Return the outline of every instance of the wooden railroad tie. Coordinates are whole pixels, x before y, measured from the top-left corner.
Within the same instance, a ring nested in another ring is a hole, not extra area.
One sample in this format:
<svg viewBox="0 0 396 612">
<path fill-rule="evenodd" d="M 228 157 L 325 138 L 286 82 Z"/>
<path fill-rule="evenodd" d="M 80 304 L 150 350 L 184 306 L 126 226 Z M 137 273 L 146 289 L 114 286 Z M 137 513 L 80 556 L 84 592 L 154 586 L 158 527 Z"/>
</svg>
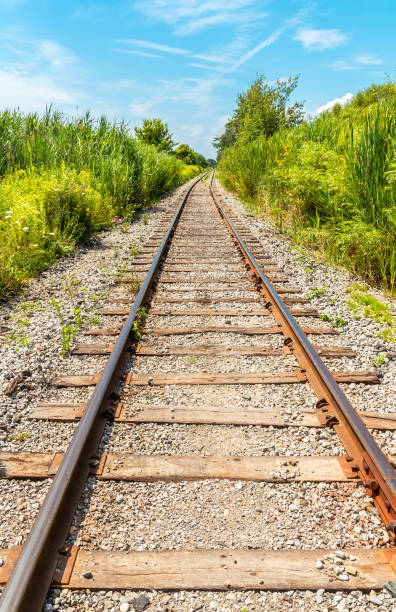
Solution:
<svg viewBox="0 0 396 612">
<path fill-rule="evenodd" d="M 91 472 L 100 480 L 122 480 L 140 482 L 168 481 L 173 482 L 193 480 L 219 479 L 277 483 L 294 482 L 349 482 L 357 479 L 357 473 L 353 471 L 345 456 L 335 456 L 232 456 L 166 455 L 152 455 L 117 453 L 103 453 L 98 460 L 91 463 Z M 3 478 L 16 479 L 46 478 L 55 476 L 64 457 L 64 453 L 10 452 L 0 451 L 0 462 Z"/>
<path fill-rule="evenodd" d="M 275 348 L 271 346 L 230 345 L 214 344 L 206 343 L 208 344 L 195 344 L 183 346 L 179 345 L 163 347 L 163 348 L 138 344 L 135 351 L 135 355 L 158 356 L 180 355 L 178 356 L 191 355 L 218 356 L 238 355 L 241 356 L 266 356 L 290 354 L 290 350 L 286 347 L 279 348 Z M 357 353 L 350 348 L 339 346 L 319 346 L 313 347 L 322 358 L 356 357 Z M 110 354 L 114 348 L 114 344 L 79 344 L 73 349 L 72 354 L 89 355 L 93 354 L 100 355 Z"/>
<path fill-rule="evenodd" d="M 159 406 L 119 403 L 115 411 L 114 421 L 125 423 L 168 423 L 230 425 L 253 425 L 283 427 L 309 427 L 322 428 L 326 426 L 324 422 L 314 410 L 307 410 L 297 411 L 297 417 L 281 408 L 234 407 L 233 405 L 221 406 L 197 406 L 193 404 L 187 407 L 175 405 Z M 38 405 L 30 414 L 29 418 L 34 419 L 60 421 L 78 421 L 82 416 L 86 408 L 86 404 L 51 403 L 45 402 Z M 368 412 L 358 412 L 367 427 L 376 429 L 396 430 L 396 414 Z"/>
<path fill-rule="evenodd" d="M 240 374 L 228 373 L 209 374 L 205 373 L 150 375 L 129 373 L 126 379 L 127 385 L 145 386 L 188 385 L 240 385 L 263 384 L 295 384 L 307 382 L 308 378 L 302 370 L 273 373 L 264 372 Z M 56 387 L 85 387 L 97 385 L 101 377 L 101 372 L 95 374 L 77 375 L 62 375 L 54 378 L 50 383 Z M 379 379 L 373 372 L 330 372 L 338 383 L 359 383 L 374 384 L 379 383 Z"/>
<path fill-rule="evenodd" d="M 286 584 L 288 589 L 315 591 L 319 589 L 351 591 L 360 590 L 382 589 L 385 583 L 394 580 L 395 553 L 393 549 L 345 549 L 345 554 L 355 559 L 350 564 L 355 570 L 347 582 L 329 576 L 327 572 L 316 568 L 316 559 L 327 554 L 334 554 L 334 550 L 267 550 L 263 549 L 241 550 L 181 550 L 147 551 L 87 550 L 74 546 L 61 556 L 54 574 L 52 586 L 73 589 L 106 590 L 126 589 L 147 590 L 247 590 L 284 590 Z M 6 583 L 22 548 L 17 546 L 0 551 L 5 563 L 0 570 L 0 584 Z"/>
</svg>

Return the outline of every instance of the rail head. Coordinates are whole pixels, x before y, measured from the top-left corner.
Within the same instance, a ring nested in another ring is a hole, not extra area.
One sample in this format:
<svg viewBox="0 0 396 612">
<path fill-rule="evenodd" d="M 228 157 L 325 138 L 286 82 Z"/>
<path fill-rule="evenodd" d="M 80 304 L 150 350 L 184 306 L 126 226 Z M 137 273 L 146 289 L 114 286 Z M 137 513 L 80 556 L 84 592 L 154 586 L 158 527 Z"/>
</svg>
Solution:
<svg viewBox="0 0 396 612">
<path fill-rule="evenodd" d="M 214 170 L 209 183 L 211 196 L 248 263 L 262 284 L 269 299 L 268 305 L 279 313 L 282 321 L 282 325 L 287 333 L 286 339 L 290 344 L 297 343 L 300 350 L 309 364 L 324 390 L 323 396 L 317 403 L 322 406 L 331 403 L 345 420 L 362 451 L 359 458 L 359 470 L 363 483 L 373 494 L 379 510 L 387 527 L 394 537 L 396 533 L 396 471 L 386 455 L 381 450 L 367 429 L 360 416 L 355 410 L 289 311 L 239 233 L 214 191 L 213 186 Z"/>
<path fill-rule="evenodd" d="M 160 262 L 188 198 L 195 185 L 208 173 L 198 178 L 189 188 L 173 216 L 126 321 L 122 328 L 99 381 L 90 399 L 61 464 L 23 547 L 0 600 L 0 612 L 40 612 L 52 582 L 54 573 L 61 556 L 65 554 L 64 543 L 85 483 L 90 471 L 90 466 L 109 414 L 113 412 L 118 400 L 117 391 L 119 380 L 117 376 L 128 358 L 127 347 L 132 344 L 131 334 L 137 314 L 147 298 Z"/>
</svg>

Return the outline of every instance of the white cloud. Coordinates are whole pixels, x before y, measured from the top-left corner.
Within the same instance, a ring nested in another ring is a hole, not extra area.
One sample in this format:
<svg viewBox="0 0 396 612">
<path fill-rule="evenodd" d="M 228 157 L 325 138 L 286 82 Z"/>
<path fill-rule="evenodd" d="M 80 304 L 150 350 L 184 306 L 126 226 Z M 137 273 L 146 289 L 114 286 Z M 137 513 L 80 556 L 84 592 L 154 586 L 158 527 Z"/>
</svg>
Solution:
<svg viewBox="0 0 396 612">
<path fill-rule="evenodd" d="M 77 61 L 77 57 L 68 49 L 51 40 L 42 40 L 38 42 L 38 53 L 45 61 L 49 63 L 52 68 L 58 69 L 74 63 Z"/>
<path fill-rule="evenodd" d="M 143 40 L 129 39 L 119 39 L 115 42 L 122 43 L 132 45 L 143 48 L 170 53 L 177 54 L 188 54 L 189 52 L 188 50 L 184 49 L 161 44 L 155 42 Z"/>
<path fill-rule="evenodd" d="M 226 63 L 227 59 L 224 57 L 211 55 L 201 54 L 195 54 L 191 55 L 192 58 L 209 62 L 218 63 Z"/>
<path fill-rule="evenodd" d="M 183 35 L 191 35 L 215 25 L 235 24 L 240 25 L 254 23 L 266 16 L 261 10 L 249 10 L 255 5 L 259 7 L 263 3 L 256 0 L 191 0 L 187 2 L 183 0 L 139 0 L 134 3 L 134 8 L 140 11 L 151 20 L 163 22 L 173 27 L 174 34 Z"/>
<path fill-rule="evenodd" d="M 347 71 L 354 70 L 357 68 L 355 64 L 353 64 L 353 62 L 342 60 L 337 60 L 331 64 L 331 66 L 334 70 L 339 71 Z"/>
<path fill-rule="evenodd" d="M 118 49 L 113 49 L 113 52 L 127 54 L 135 55 L 145 57 L 156 58 L 161 57 L 157 54 L 155 54 L 138 50 L 130 49 L 120 49 L 116 48 Z"/>
<path fill-rule="evenodd" d="M 323 50 L 337 47 L 346 43 L 348 38 L 346 34 L 342 33 L 339 29 L 300 29 L 294 37 L 294 39 L 300 41 L 305 49 L 310 50 Z"/>
<path fill-rule="evenodd" d="M 367 55 L 362 55 L 357 57 L 355 61 L 359 64 L 361 65 L 368 66 L 379 65 L 383 63 L 382 59 L 375 56 L 374 55 L 366 54 Z"/>
<path fill-rule="evenodd" d="M 315 110 L 315 115 L 319 115 L 321 113 L 330 109 L 335 105 L 337 104 L 341 104 L 343 106 L 352 100 L 354 94 L 350 93 L 346 93 L 345 95 L 340 98 L 336 98 L 332 100 L 317 108 L 316 112 Z"/>
<path fill-rule="evenodd" d="M 274 43 L 279 37 L 286 27 L 282 27 L 274 32 L 268 37 L 263 41 L 257 45 L 252 49 L 246 53 L 236 62 L 234 64 L 231 68 L 232 71 L 236 69 L 264 48 Z"/>
<path fill-rule="evenodd" d="M 1 102 L 3 108 L 20 108 L 23 112 L 43 111 L 50 103 L 71 105 L 75 103 L 79 100 L 76 95 L 69 92 L 64 88 L 57 85 L 52 78 L 45 76 L 28 76 L 24 74 L 12 73 L 4 70 L 0 70 L 0 80 Z"/>
<path fill-rule="evenodd" d="M 364 67 L 367 67 L 380 65 L 383 63 L 383 59 L 373 55 L 368 54 L 359 56 L 346 60 L 338 60 L 332 63 L 331 67 L 337 71 L 345 71 L 358 70 Z"/>
<path fill-rule="evenodd" d="M 192 62 L 187 65 L 189 66 L 207 70 L 212 71 L 224 72 L 224 67 L 220 67 L 212 64 L 213 65 L 207 65 L 199 63 Z"/>
</svg>

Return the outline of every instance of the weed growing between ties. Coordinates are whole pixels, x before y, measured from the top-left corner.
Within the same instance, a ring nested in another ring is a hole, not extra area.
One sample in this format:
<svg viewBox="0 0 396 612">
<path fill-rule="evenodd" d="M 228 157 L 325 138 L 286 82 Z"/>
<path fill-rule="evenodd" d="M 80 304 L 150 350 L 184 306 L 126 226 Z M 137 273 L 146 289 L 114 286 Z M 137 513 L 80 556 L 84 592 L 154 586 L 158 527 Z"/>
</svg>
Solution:
<svg viewBox="0 0 396 612">
<path fill-rule="evenodd" d="M 253 214 L 270 214 L 278 229 L 290 235 L 294 243 L 309 247 L 335 263 L 342 265 L 366 278 L 370 282 L 380 284 L 391 291 L 395 291 L 396 269 L 396 83 L 374 85 L 359 93 L 344 107 L 337 105 L 312 120 L 304 121 L 299 116 L 285 126 L 284 119 L 285 98 L 279 86 L 270 87 L 258 79 L 247 92 L 238 98 L 238 105 L 222 136 L 216 141 L 220 151 L 219 174 L 224 187 L 234 191 L 245 201 L 248 208 Z"/>
<path fill-rule="evenodd" d="M 133 325 L 132 332 L 133 336 L 135 340 L 140 340 L 142 337 L 142 333 L 144 321 L 145 321 L 148 315 L 147 312 L 144 307 L 142 307 L 138 309 L 135 320 Z"/>
</svg>

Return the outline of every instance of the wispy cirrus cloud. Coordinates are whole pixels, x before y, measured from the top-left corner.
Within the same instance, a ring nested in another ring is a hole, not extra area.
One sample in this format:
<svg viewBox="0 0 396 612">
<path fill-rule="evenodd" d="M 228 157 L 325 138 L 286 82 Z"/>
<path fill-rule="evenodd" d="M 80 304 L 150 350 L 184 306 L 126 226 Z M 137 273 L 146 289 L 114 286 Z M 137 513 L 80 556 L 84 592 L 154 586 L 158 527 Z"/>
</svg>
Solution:
<svg viewBox="0 0 396 612">
<path fill-rule="evenodd" d="M 226 63 L 227 61 L 226 57 L 203 54 L 192 54 L 191 57 L 195 59 L 201 60 L 214 63 Z"/>
<path fill-rule="evenodd" d="M 273 44 L 280 36 L 287 26 L 285 26 L 275 31 L 263 41 L 247 52 L 235 62 L 231 68 L 231 71 L 235 70 L 264 48 L 269 46 Z"/>
<path fill-rule="evenodd" d="M 357 56 L 355 60 L 357 64 L 364 66 L 372 66 L 379 65 L 383 63 L 382 59 L 376 56 L 368 54 Z"/>
<path fill-rule="evenodd" d="M 114 48 L 113 52 L 125 54 L 135 55 L 143 57 L 154 58 L 158 58 L 161 56 L 160 55 L 148 52 L 145 52 L 140 50 L 125 48 Z"/>
<path fill-rule="evenodd" d="M 186 2 L 182 0 L 146 0 L 139 0 L 134 3 L 134 7 L 150 19 L 168 24 L 172 27 L 175 34 L 184 36 L 195 34 L 210 27 L 233 24 L 241 26 L 256 22 L 266 17 L 267 13 L 262 11 L 262 1 L 252 0 L 190 0 Z"/>
<path fill-rule="evenodd" d="M 136 39 L 117 39 L 116 42 L 135 46 L 142 48 L 168 53 L 179 54 L 187 54 L 190 52 L 186 49 L 165 45 L 152 41 Z"/>
<path fill-rule="evenodd" d="M 339 60 L 332 62 L 331 67 L 336 71 L 346 71 L 359 70 L 365 67 L 374 67 L 383 64 L 383 59 L 374 55 L 366 54 L 344 60 Z"/>
<path fill-rule="evenodd" d="M 37 42 L 38 50 L 38 54 L 54 68 L 58 69 L 74 63 L 78 61 L 78 58 L 70 50 L 63 46 L 52 40 L 41 40 Z"/>
<path fill-rule="evenodd" d="M 300 28 L 293 38 L 302 43 L 304 48 L 310 51 L 318 50 L 319 51 L 338 47 L 345 44 L 348 40 L 348 36 L 338 29 L 308 29 Z"/>
</svg>

